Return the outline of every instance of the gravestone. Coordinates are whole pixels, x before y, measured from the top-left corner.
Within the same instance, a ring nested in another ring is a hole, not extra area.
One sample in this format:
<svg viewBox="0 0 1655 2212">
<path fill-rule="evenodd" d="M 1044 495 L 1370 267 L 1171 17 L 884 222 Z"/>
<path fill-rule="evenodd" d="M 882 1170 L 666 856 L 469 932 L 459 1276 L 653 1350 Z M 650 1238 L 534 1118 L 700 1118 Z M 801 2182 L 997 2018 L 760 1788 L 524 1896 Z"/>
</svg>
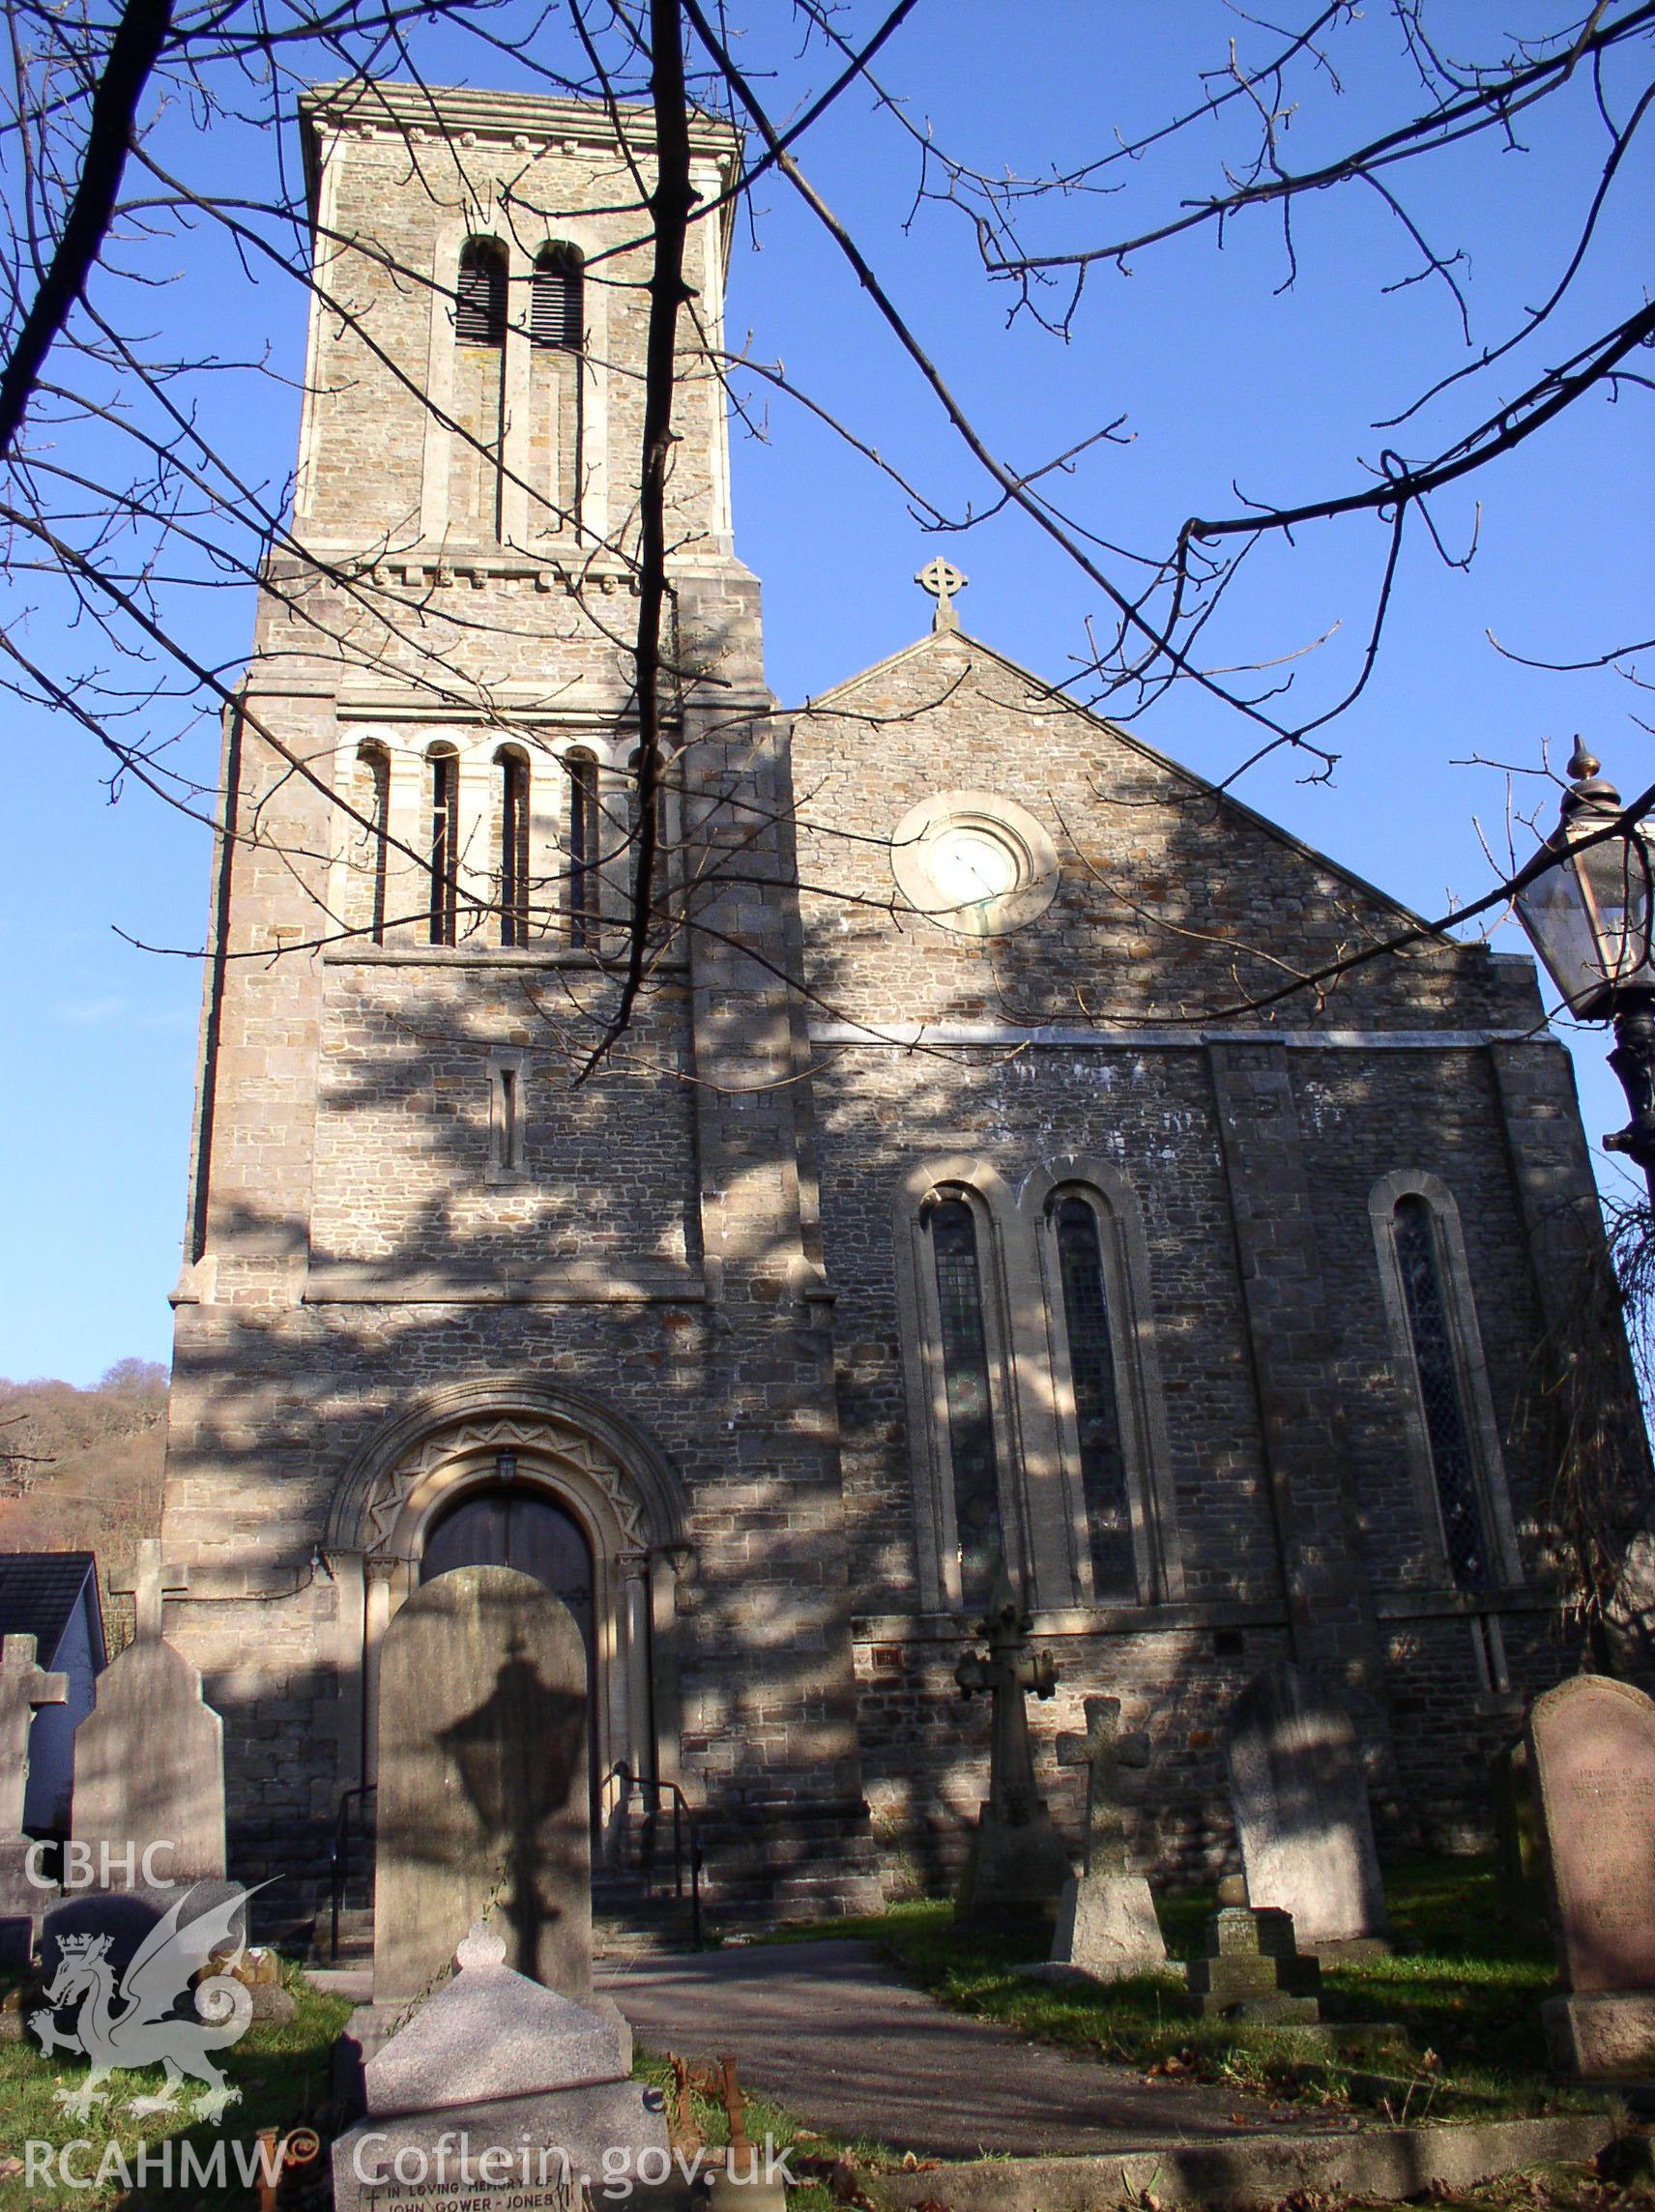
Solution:
<svg viewBox="0 0 1655 2212">
<path fill-rule="evenodd" d="M 1317 1952 L 1334 1946 L 1382 1949 L 1387 1921 L 1365 1780 L 1350 1717 L 1338 1698 L 1294 1667 L 1283 1663 L 1257 1676 L 1234 1706 L 1227 1729 L 1227 1756 L 1232 1797 L 1251 1905 L 1291 1912 L 1299 1944 Z"/>
<path fill-rule="evenodd" d="M 1028 1642 L 1029 1616 L 1022 1612 L 1002 1564 L 987 1615 L 976 1627 L 989 1645 L 986 1653 L 968 1650 L 954 1670 L 963 1698 L 986 1692 L 992 1700 L 990 1796 L 980 1809 L 957 1900 L 957 1917 L 969 1920 L 1007 1912 L 1050 1917 L 1072 1869 L 1067 1851 L 1036 1791 L 1026 1706 L 1028 1693 L 1049 1700 L 1057 1687 L 1058 1674 L 1049 1652 L 1034 1652 Z"/>
<path fill-rule="evenodd" d="M 1129 1872 L 1119 1796 L 1119 1768 L 1147 1766 L 1150 1754 L 1146 1736 L 1120 1733 L 1120 1702 L 1115 1696 L 1086 1699 L 1087 1734 L 1060 1733 L 1057 1747 L 1060 1764 L 1084 1765 L 1088 1772 L 1086 1843 L 1082 1873 L 1068 1879 L 1060 1896 L 1050 1965 L 1104 1982 L 1165 1966 L 1167 1955 L 1147 1878 Z"/>
<path fill-rule="evenodd" d="M 186 1590 L 188 1572 L 162 1563 L 159 1541 L 140 1541 L 134 1575 L 110 1589 L 135 1595 L 135 1639 L 96 1678 L 94 1709 L 74 1732 L 72 1832 L 74 1842 L 90 1847 L 97 1869 L 134 1853 L 127 1887 L 136 1886 L 146 1849 L 164 1846 L 151 1861 L 152 1871 L 173 1885 L 198 1879 L 222 1880 L 226 1872 L 222 1721 L 203 1700 L 200 1674 L 161 1634 L 163 1597 Z"/>
<path fill-rule="evenodd" d="M 66 1703 L 69 1677 L 42 1670 L 36 1662 L 37 1641 L 32 1635 L 12 1635 L 0 1643 L 0 1965 L 8 1968 L 26 1967 L 32 1946 L 34 1917 L 43 1912 L 55 1892 L 43 1880 L 30 1880 L 26 1860 L 31 1842 L 21 1826 L 29 1769 L 29 1737 L 35 1710 L 43 1704 Z"/>
<path fill-rule="evenodd" d="M 1553 1932 L 1564 1995 L 1548 2000 L 1541 2012 L 1554 2063 L 1587 2080 L 1642 2079 L 1655 2069 L 1655 1703 L 1631 1685 L 1588 1674 L 1561 1684 L 1535 1700 L 1526 1730 L 1530 1767 L 1545 1841 Z"/>
<path fill-rule="evenodd" d="M 413 2212 L 463 2205 L 466 2212 L 572 2212 L 620 2191 L 624 2177 L 659 2184 L 670 2168 L 664 2094 L 630 2079 L 632 2049 L 624 2024 L 515 1972 L 507 1965 L 505 1933 L 479 1922 L 461 1939 L 453 1972 L 368 2059 L 363 2071 L 365 2116 L 336 2139 L 333 2151 L 335 2212 Z"/>
<path fill-rule="evenodd" d="M 1292 1915 L 1282 1909 L 1228 1906 L 1208 1916 L 1205 1955 L 1189 1962 L 1187 1976 L 1193 2009 L 1198 2015 L 1282 2025 L 1315 2024 L 1321 2018 L 1321 1962 L 1313 1955 L 1299 1955 Z"/>
<path fill-rule="evenodd" d="M 591 1915 L 586 1653 L 582 1632 L 566 1607 L 533 1578 L 504 1566 L 472 1566 L 441 1574 L 413 1592 L 386 1628 L 379 1672 L 377 1832 L 374 1905 L 374 2009 L 417 1996 L 448 1964 L 468 1928 L 489 1911 L 502 1930 L 514 1969 L 582 2004 L 591 1993 Z"/>
</svg>

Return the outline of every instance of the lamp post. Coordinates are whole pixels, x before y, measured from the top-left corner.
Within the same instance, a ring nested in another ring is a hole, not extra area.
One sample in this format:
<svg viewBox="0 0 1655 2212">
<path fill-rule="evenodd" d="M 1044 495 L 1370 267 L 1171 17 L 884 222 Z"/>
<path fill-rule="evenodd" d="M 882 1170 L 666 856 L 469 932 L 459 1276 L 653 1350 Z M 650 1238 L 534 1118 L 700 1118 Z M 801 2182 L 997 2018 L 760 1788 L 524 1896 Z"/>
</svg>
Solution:
<svg viewBox="0 0 1655 2212">
<path fill-rule="evenodd" d="M 1643 1172 L 1655 1206 L 1655 963 L 1652 959 L 1652 910 L 1655 906 L 1655 841 L 1641 823 L 1615 830 L 1587 846 L 1582 841 L 1613 823 L 1623 803 L 1614 786 L 1599 774 L 1599 763 L 1577 739 L 1558 825 L 1541 850 L 1553 858 L 1515 894 L 1519 918 L 1562 998 L 1578 1020 L 1613 1021 L 1615 1043 L 1608 1058 L 1626 1093 L 1632 1117 L 1626 1128 L 1604 1138 L 1606 1149 L 1626 1153 Z"/>
</svg>

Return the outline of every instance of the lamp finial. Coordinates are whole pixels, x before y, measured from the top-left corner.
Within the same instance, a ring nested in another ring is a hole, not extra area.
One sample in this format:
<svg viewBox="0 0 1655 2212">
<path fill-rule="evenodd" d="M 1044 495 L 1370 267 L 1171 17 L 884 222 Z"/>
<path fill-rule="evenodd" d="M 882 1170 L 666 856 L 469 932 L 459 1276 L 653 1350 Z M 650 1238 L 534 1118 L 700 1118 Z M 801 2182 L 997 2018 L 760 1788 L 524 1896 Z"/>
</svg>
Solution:
<svg viewBox="0 0 1655 2212">
<path fill-rule="evenodd" d="M 1598 775 L 1601 763 L 1587 748 L 1582 737 L 1577 734 L 1572 754 L 1567 766 L 1566 772 L 1572 781 L 1582 782 Z"/>
</svg>

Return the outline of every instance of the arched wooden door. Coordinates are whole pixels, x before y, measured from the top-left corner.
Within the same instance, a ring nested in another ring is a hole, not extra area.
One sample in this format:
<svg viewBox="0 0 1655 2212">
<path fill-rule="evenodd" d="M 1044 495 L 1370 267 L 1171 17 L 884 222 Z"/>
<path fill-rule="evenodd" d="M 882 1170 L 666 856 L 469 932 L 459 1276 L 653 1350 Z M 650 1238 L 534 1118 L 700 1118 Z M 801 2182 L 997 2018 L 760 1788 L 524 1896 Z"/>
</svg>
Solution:
<svg viewBox="0 0 1655 2212">
<path fill-rule="evenodd" d="M 427 1531 L 420 1565 L 421 1582 L 427 1582 L 444 1573 L 472 1565 L 504 1565 L 531 1576 L 563 1601 L 580 1628 L 587 1655 L 589 1751 L 592 1818 L 595 1841 L 598 1833 L 600 1782 L 598 1743 L 593 1556 L 585 1533 L 576 1520 L 556 1499 L 537 1488 L 496 1485 L 465 1493 Z"/>
</svg>

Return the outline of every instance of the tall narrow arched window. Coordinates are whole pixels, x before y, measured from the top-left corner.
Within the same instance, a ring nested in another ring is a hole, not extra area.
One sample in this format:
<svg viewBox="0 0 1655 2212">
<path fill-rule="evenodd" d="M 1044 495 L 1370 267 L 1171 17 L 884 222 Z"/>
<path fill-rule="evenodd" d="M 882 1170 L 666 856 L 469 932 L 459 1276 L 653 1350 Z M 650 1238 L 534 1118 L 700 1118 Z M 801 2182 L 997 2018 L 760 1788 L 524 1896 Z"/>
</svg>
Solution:
<svg viewBox="0 0 1655 2212">
<path fill-rule="evenodd" d="M 959 1196 L 941 1198 L 930 1211 L 929 1224 L 939 1318 L 940 1348 L 961 1597 L 967 1608 L 987 1600 L 1004 1549 L 999 1491 L 999 1469 L 984 1314 L 984 1294 L 976 1220 L 970 1203 Z"/>
<path fill-rule="evenodd" d="M 429 943 L 450 947 L 456 943 L 457 904 L 457 871 L 459 856 L 458 818 L 458 756 L 451 748 L 434 749 L 427 755 L 429 820 L 428 866 L 429 888 Z"/>
<path fill-rule="evenodd" d="M 578 249 L 567 244 L 552 244 L 543 248 L 537 260 L 531 285 L 531 339 L 535 346 L 579 351 L 584 347 L 584 264 Z"/>
<path fill-rule="evenodd" d="M 1481 1341 L 1465 1236 L 1453 1190 L 1439 1178 L 1423 1170 L 1402 1169 L 1380 1178 L 1369 1199 L 1406 1460 L 1417 1509 L 1423 1572 L 1430 1581 L 1450 1583 L 1460 1596 L 1483 1687 L 1503 1693 L 1508 1684 L 1499 1615 L 1500 1593 L 1523 1581 L 1523 1565 L 1503 1466 L 1500 1434 Z"/>
<path fill-rule="evenodd" d="M 361 885 L 366 896 L 354 904 L 353 919 L 364 924 L 371 943 L 383 946 L 385 935 L 389 840 L 390 760 L 384 745 L 369 742 L 359 747 L 358 809 L 363 819 L 361 833 Z"/>
<path fill-rule="evenodd" d="M 506 250 L 498 241 L 474 237 L 463 246 L 459 261 L 456 290 L 455 335 L 459 345 L 500 348 L 506 343 L 508 277 Z"/>
<path fill-rule="evenodd" d="M 1025 1338 L 1024 1373 L 1049 1372 L 1050 1391 L 1030 1390 L 1023 1403 L 1023 1447 L 1028 1465 L 1051 1467 L 1061 1485 L 1060 1523 L 1068 1536 L 1068 1591 L 1054 1565 L 1046 1571 L 1050 1601 L 1113 1607 L 1176 1602 L 1185 1592 L 1171 1440 L 1161 1379 L 1148 1244 L 1134 1187 L 1118 1167 L 1104 1158 L 1070 1154 L 1038 1169 L 1024 1184 L 1018 1208 L 1034 1239 L 1037 1277 L 1013 1312 L 1038 1307 L 1039 1318 Z M 1060 1514 L 1047 1506 L 1043 1525 L 1059 1526 Z"/>
<path fill-rule="evenodd" d="M 1130 1494 L 1099 1216 L 1086 1197 L 1072 1192 L 1056 1197 L 1051 1213 L 1060 1289 L 1094 1598 L 1136 1595 L 1137 1576 Z"/>
<path fill-rule="evenodd" d="M 598 767 L 595 757 L 584 748 L 573 749 L 564 757 L 568 779 L 567 856 L 567 905 L 570 944 L 586 947 L 596 943 L 600 924 L 600 830 L 598 793 Z"/>
<path fill-rule="evenodd" d="M 1476 1460 L 1459 1349 L 1456 1344 L 1433 1211 L 1425 1196 L 1413 1191 L 1399 1198 L 1394 1210 L 1395 1252 L 1404 1298 L 1419 1404 L 1434 1480 L 1448 1568 L 1455 1585 L 1467 1592 L 1487 1588 L 1493 1580 L 1491 1553 L 1477 1477 Z"/>
<path fill-rule="evenodd" d="M 530 933 L 529 848 L 530 806 L 530 770 L 528 760 L 519 750 L 508 747 L 495 756 L 500 774 L 500 840 L 499 876 L 501 944 L 508 948 L 527 946 Z"/>
<path fill-rule="evenodd" d="M 455 287 L 455 348 L 448 405 L 452 420 L 449 435 L 447 536 L 451 543 L 499 542 L 503 529 L 505 486 L 502 467 L 506 420 L 506 342 L 508 312 L 508 262 L 505 247 L 495 238 L 468 239 L 460 253 Z"/>
</svg>

